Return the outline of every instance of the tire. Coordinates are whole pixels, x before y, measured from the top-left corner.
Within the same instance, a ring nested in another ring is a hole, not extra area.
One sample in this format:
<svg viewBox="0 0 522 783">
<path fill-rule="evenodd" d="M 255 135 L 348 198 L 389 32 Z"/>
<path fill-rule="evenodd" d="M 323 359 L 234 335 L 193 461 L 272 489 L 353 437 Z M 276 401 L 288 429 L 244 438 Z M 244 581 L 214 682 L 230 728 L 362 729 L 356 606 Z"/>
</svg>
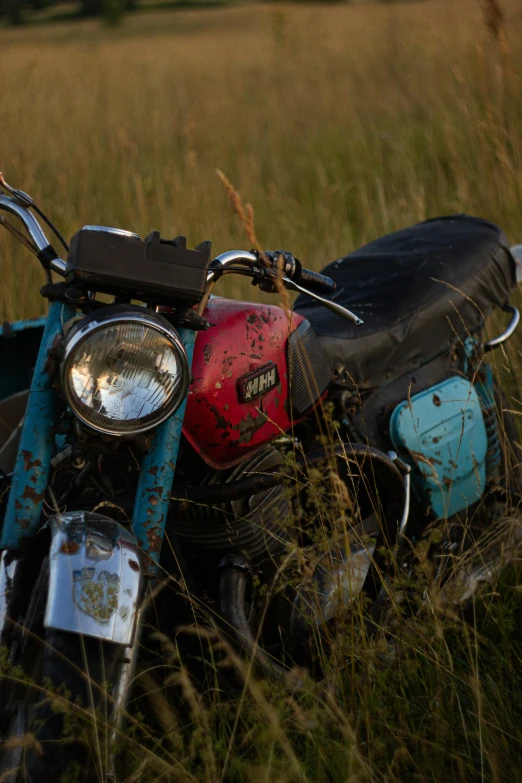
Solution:
<svg viewBox="0 0 522 783">
<path fill-rule="evenodd" d="M 12 696 L 14 713 L 10 716 L 11 726 L 17 723 L 16 709 L 25 715 L 25 734 L 33 737 L 34 741 L 24 743 L 24 751 L 17 776 L 8 776 L 9 783 L 58 783 L 68 781 L 76 783 L 98 783 L 107 771 L 108 748 L 111 738 L 110 719 L 112 707 L 111 687 L 118 673 L 119 664 L 123 659 L 123 647 L 96 639 L 51 628 L 43 629 L 43 619 L 47 594 L 48 576 L 48 558 L 45 558 L 30 601 L 25 626 L 31 645 L 19 645 L 20 653 L 13 662 L 23 668 L 31 684 L 21 694 L 19 686 Z M 0 757 L 0 770 L 6 761 Z"/>
<path fill-rule="evenodd" d="M 45 652 L 42 666 L 41 683 L 45 688 L 55 689 L 60 695 L 58 706 L 49 698 L 35 710 L 32 732 L 37 742 L 38 752 L 32 751 L 26 761 L 27 781 L 31 783 L 45 783 L 49 781 L 71 780 L 77 783 L 90 783 L 104 778 L 111 739 L 110 719 L 112 710 L 111 689 L 121 656 L 121 647 L 93 638 L 48 628 L 45 637 Z"/>
</svg>

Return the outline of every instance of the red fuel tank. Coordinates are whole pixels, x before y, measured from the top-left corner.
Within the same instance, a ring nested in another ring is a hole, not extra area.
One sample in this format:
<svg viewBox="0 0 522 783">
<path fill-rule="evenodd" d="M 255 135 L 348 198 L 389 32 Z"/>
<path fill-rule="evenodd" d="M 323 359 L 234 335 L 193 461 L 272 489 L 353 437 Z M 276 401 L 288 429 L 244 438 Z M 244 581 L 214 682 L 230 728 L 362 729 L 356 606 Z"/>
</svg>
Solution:
<svg viewBox="0 0 522 783">
<path fill-rule="evenodd" d="M 290 322 L 282 308 L 219 298 L 211 298 L 204 315 L 213 326 L 207 331 L 197 333 L 192 368 L 193 381 L 189 393 L 183 431 L 189 442 L 209 465 L 216 469 L 230 467 L 245 459 L 247 453 L 255 450 L 291 428 L 292 420 L 292 406 L 289 394 L 289 338 L 302 325 L 309 325 L 302 317 L 294 312 Z"/>
</svg>

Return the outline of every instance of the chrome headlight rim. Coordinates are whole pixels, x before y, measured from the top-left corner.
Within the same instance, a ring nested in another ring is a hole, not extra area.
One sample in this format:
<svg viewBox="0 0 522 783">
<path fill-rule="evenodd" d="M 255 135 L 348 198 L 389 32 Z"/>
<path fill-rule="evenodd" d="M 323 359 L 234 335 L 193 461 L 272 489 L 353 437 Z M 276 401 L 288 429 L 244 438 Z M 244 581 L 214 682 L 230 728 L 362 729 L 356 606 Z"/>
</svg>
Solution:
<svg viewBox="0 0 522 783">
<path fill-rule="evenodd" d="M 177 331 L 163 316 L 148 311 L 136 305 L 108 305 L 75 322 L 65 337 L 60 372 L 60 385 L 68 405 L 76 417 L 91 430 L 103 434 L 118 437 L 130 437 L 151 431 L 174 415 L 187 396 L 191 380 L 190 365 L 185 347 Z M 177 352 L 181 367 L 180 387 L 171 405 L 152 422 L 136 426 L 127 432 L 108 426 L 100 426 L 94 423 L 79 410 L 76 401 L 72 398 L 70 385 L 67 379 L 67 374 L 77 347 L 87 338 L 109 326 L 124 323 L 133 323 L 151 328 L 169 340 Z"/>
</svg>

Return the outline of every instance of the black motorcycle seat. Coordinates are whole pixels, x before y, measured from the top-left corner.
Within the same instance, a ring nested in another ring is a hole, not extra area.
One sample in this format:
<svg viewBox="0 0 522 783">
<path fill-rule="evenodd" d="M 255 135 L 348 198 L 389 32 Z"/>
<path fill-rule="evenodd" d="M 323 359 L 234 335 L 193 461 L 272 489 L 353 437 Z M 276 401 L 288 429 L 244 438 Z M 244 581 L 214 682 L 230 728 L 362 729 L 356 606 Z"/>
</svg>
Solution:
<svg viewBox="0 0 522 783">
<path fill-rule="evenodd" d="M 506 304 L 516 283 L 515 263 L 506 238 L 497 225 L 466 214 L 429 220 L 385 236 L 330 264 L 322 272 L 335 280 L 337 287 L 331 298 L 351 310 L 363 319 L 364 325 L 357 327 L 308 297 L 299 296 L 294 308 L 310 321 L 329 359 L 337 383 L 362 389 L 373 389 L 413 371 L 450 349 L 453 345 L 481 329 L 488 314 L 495 308 Z"/>
</svg>

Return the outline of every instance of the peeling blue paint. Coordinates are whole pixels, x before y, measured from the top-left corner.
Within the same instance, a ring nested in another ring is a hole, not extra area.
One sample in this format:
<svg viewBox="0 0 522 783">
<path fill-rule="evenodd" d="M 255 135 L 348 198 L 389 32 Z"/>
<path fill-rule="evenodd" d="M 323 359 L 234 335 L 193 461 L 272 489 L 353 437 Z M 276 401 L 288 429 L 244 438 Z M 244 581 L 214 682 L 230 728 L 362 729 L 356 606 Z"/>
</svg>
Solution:
<svg viewBox="0 0 522 783">
<path fill-rule="evenodd" d="M 18 332 L 33 328 L 40 328 L 45 327 L 47 320 L 47 316 L 42 316 L 29 319 L 25 319 L 18 321 L 0 323 L 0 336 L 6 336 L 14 332 Z"/>
<path fill-rule="evenodd" d="M 134 534 L 144 553 L 149 556 L 145 561 L 146 572 L 151 576 L 156 573 L 165 531 L 171 492 L 186 406 L 186 399 L 172 417 L 157 428 L 150 448 L 142 462 L 135 503 L 132 523 Z M 196 332 L 186 329 L 178 329 L 179 335 L 184 345 L 191 365 Z"/>
<path fill-rule="evenodd" d="M 45 326 L 32 381 L 22 429 L 19 448 L 14 470 L 0 542 L 0 548 L 18 549 L 23 539 L 36 534 L 40 521 L 43 501 L 47 487 L 54 440 L 53 428 L 56 422 L 58 399 L 47 371 L 48 356 L 57 335 L 61 333 L 64 322 L 75 315 L 76 310 L 70 306 L 51 302 Z M 11 323 L 10 328 L 14 331 L 17 324 L 25 324 L 27 329 L 27 321 Z"/>
</svg>

